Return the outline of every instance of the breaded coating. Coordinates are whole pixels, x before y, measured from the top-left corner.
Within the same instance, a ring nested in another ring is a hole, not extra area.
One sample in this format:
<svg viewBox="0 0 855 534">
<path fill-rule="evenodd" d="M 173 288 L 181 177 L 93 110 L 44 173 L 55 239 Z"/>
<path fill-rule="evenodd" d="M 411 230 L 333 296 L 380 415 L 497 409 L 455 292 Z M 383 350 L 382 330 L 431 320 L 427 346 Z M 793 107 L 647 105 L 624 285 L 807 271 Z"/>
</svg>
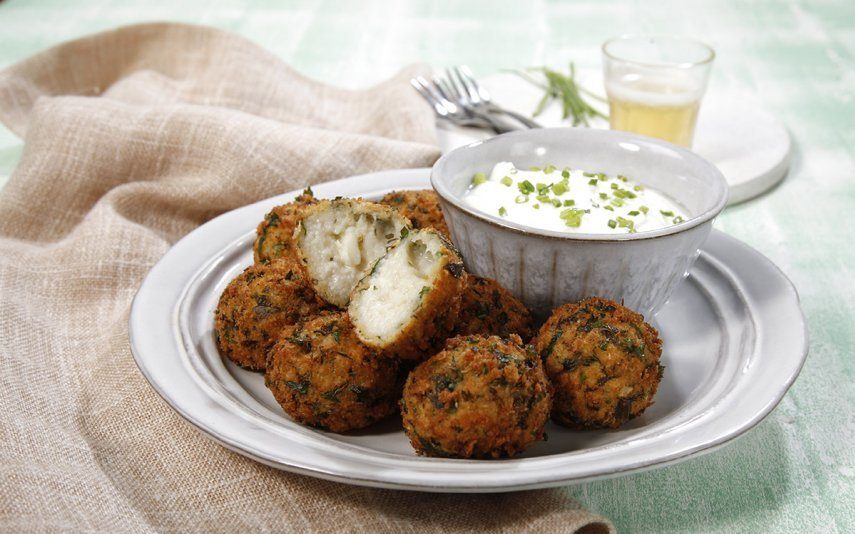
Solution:
<svg viewBox="0 0 855 534">
<path fill-rule="evenodd" d="M 510 334 L 517 334 L 524 340 L 530 340 L 533 334 L 533 321 L 531 313 L 524 304 L 496 281 L 491 279 L 470 275 L 462 297 L 461 309 L 456 331 L 457 335 L 497 335 L 505 338 Z"/>
<path fill-rule="evenodd" d="M 250 370 L 263 371 L 265 367 L 265 353 L 278 338 L 282 328 L 295 323 L 302 318 L 319 313 L 325 306 L 308 284 L 300 275 L 300 270 L 296 264 L 283 260 L 277 260 L 270 264 L 257 264 L 249 267 L 229 283 L 220 298 L 215 313 L 215 333 L 217 346 L 222 354 L 240 366 Z"/>
<path fill-rule="evenodd" d="M 317 202 L 310 187 L 289 203 L 275 207 L 266 214 L 264 219 L 258 226 L 256 231 L 257 235 L 253 248 L 255 263 L 267 263 L 276 259 L 284 259 L 297 262 L 298 258 L 294 242 L 293 234 L 298 222 L 302 215 L 305 208 Z"/>
<path fill-rule="evenodd" d="M 588 298 L 578 303 L 565 305 L 556 309 L 533 340 L 536 349 L 544 360 L 546 371 L 555 388 L 553 420 L 570 428 L 616 428 L 642 413 L 651 405 L 664 369 L 660 363 L 661 341 L 656 330 L 645 322 L 642 316 L 613 301 L 599 298 Z"/>
<path fill-rule="evenodd" d="M 548 420 L 551 406 L 551 387 L 543 369 L 540 359 L 530 346 L 524 348 L 518 335 L 505 339 L 494 336 L 461 336 L 449 340 L 444 350 L 418 366 L 409 376 L 406 382 L 401 403 L 404 429 L 413 446 L 420 455 L 462 458 L 496 458 L 509 457 L 519 453 L 535 442 L 545 439 L 544 428 Z"/>
<path fill-rule="evenodd" d="M 321 201 L 305 209 L 302 218 L 298 223 L 295 238 L 298 255 L 313 287 L 321 297 L 331 304 L 343 308 L 347 306 L 353 288 L 386 250 L 411 229 L 410 221 L 388 206 L 357 199 L 336 199 L 332 201 Z"/>
<path fill-rule="evenodd" d="M 353 331 L 351 324 L 345 312 L 328 312 L 284 330 L 280 339 L 268 354 L 265 383 L 285 412 L 298 422 L 314 427 L 340 433 L 365 427 L 394 413 L 401 390 L 401 382 L 396 361 L 379 355 L 376 351 L 362 344 Z"/>
<path fill-rule="evenodd" d="M 365 343 L 399 359 L 417 361 L 426 359 L 438 351 L 454 331 L 460 308 L 461 297 L 467 278 L 460 255 L 442 234 L 432 229 L 410 231 L 384 256 L 378 260 L 369 274 L 362 279 L 353 291 L 348 310 L 358 335 Z"/>
<path fill-rule="evenodd" d="M 441 209 L 438 196 L 435 191 L 428 189 L 424 190 L 394 191 L 384 196 L 380 201 L 380 203 L 393 207 L 410 220 L 415 229 L 434 228 L 449 239 L 451 235 Z"/>
</svg>

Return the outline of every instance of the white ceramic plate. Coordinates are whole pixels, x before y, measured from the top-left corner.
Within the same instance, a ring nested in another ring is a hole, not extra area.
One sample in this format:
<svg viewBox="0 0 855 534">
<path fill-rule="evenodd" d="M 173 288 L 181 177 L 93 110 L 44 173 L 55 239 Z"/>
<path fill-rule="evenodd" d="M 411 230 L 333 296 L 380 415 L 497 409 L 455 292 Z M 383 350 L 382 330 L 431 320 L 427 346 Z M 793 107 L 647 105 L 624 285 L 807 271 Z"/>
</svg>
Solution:
<svg viewBox="0 0 855 534">
<path fill-rule="evenodd" d="M 745 201 L 770 189 L 783 179 L 789 167 L 791 144 L 789 135 L 784 125 L 755 98 L 745 94 L 716 93 L 712 91 L 704 97 L 699 116 L 693 147 L 694 151 L 717 166 L 730 185 L 729 205 Z M 541 90 L 513 74 L 502 73 L 486 77 L 481 81 L 496 102 L 510 109 L 529 116 L 535 108 L 542 94 Z M 479 139 L 485 139 L 489 134 L 479 130 L 450 127 L 440 122 L 438 130 L 439 143 L 444 152 Z M 568 126 L 571 122 L 562 119 L 560 105 L 553 102 L 536 120 L 546 127 Z M 598 71 L 583 70 L 578 73 L 579 83 L 593 92 L 602 93 L 602 76 Z M 608 129 L 608 121 L 600 118 L 591 121 L 591 127 Z M 599 110 L 607 112 L 609 107 L 590 100 Z"/>
<path fill-rule="evenodd" d="M 654 319 L 664 340 L 663 364 L 667 367 L 653 406 L 641 417 L 617 431 L 573 431 L 549 424 L 548 441 L 537 444 L 516 459 L 492 461 L 417 458 L 395 419 L 358 433 L 339 435 L 310 429 L 290 421 L 264 387 L 261 375 L 240 369 L 219 357 L 212 332 L 213 312 L 220 294 L 229 281 L 251 263 L 255 225 L 271 207 L 292 200 L 296 191 L 229 212 L 203 225 L 177 243 L 149 273 L 134 300 L 130 318 L 131 347 L 138 366 L 157 392 L 181 415 L 208 436 L 235 451 L 281 469 L 359 485 L 450 492 L 504 491 L 561 485 L 577 481 L 617 475 L 676 462 L 724 444 L 757 424 L 775 407 L 798 374 L 807 354 L 807 335 L 795 288 L 773 264 L 743 243 L 714 231 L 691 274 Z M 429 188 L 429 168 L 380 172 L 322 184 L 313 188 L 319 197 L 352 196 L 375 198 L 393 189 Z"/>
</svg>

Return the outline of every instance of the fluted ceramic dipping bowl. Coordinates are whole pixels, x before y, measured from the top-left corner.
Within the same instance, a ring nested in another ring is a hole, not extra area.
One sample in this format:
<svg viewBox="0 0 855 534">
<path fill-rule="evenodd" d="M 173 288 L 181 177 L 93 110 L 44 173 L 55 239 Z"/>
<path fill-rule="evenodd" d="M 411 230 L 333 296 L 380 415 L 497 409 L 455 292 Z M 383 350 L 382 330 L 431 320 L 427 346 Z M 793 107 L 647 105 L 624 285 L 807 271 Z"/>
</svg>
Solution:
<svg viewBox="0 0 855 534">
<path fill-rule="evenodd" d="M 554 307 L 590 296 L 606 297 L 618 301 L 649 317 L 663 304 L 688 273 L 712 227 L 713 220 L 725 206 L 728 190 L 727 183 L 716 167 L 692 152 L 659 140 L 616 131 L 575 128 L 555 128 L 520 131 L 502 135 L 456 149 L 442 157 L 433 167 L 430 181 L 439 196 L 444 215 L 469 272 L 497 280 L 523 301 L 540 317 L 547 316 Z M 539 229 L 512 222 L 469 206 L 462 200 L 475 172 L 488 173 L 499 161 L 511 161 L 519 168 L 557 166 L 615 175 L 622 174 L 643 185 L 663 192 L 684 207 L 689 217 L 682 223 L 662 229 L 631 234 L 576 234 Z"/>
</svg>

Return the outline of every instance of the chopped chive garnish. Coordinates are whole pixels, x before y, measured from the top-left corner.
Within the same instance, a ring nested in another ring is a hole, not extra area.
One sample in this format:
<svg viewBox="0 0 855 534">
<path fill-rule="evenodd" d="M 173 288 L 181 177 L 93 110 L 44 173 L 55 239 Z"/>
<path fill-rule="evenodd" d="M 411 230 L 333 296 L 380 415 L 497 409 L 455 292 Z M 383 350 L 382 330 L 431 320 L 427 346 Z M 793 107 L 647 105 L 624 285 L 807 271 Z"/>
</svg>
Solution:
<svg viewBox="0 0 855 534">
<path fill-rule="evenodd" d="M 576 205 L 575 204 L 575 200 L 573 199 L 568 199 L 563 202 L 563 206 L 567 207 Z"/>
<path fill-rule="evenodd" d="M 610 185 L 611 189 L 615 190 L 619 189 L 619 187 L 617 183 L 611 183 Z"/>
<path fill-rule="evenodd" d="M 570 170 L 566 168 L 565 169 L 561 171 L 563 172 L 561 174 L 563 178 L 568 179 L 569 179 L 570 175 Z"/>
<path fill-rule="evenodd" d="M 547 165 L 543 170 L 543 171 L 545 174 L 549 174 L 553 172 L 557 168 L 553 165 Z"/>
<path fill-rule="evenodd" d="M 539 201 L 544 203 L 548 203 L 551 202 L 549 197 L 547 195 L 541 194 L 542 195 L 537 195 L 536 198 Z"/>
<path fill-rule="evenodd" d="M 564 223 L 566 225 L 572 228 L 577 228 L 582 225 L 582 217 L 585 213 L 584 210 L 574 209 L 576 208 L 571 208 L 565 210 L 561 212 L 560 216 Z"/>
<path fill-rule="evenodd" d="M 533 166 L 528 169 L 533 172 L 538 172 L 542 170 L 540 167 Z"/>
<path fill-rule="evenodd" d="M 671 211 L 660 210 L 660 213 L 664 216 L 669 217 L 673 217 L 674 215 L 675 214 Z"/>
<path fill-rule="evenodd" d="M 596 177 L 597 175 L 596 173 L 584 172 L 583 171 L 583 176 L 588 177 Z"/>
<path fill-rule="evenodd" d="M 630 233 L 634 233 L 635 231 L 634 225 L 634 221 L 618 216 L 617 221 L 619 226 L 628 228 Z"/>
<path fill-rule="evenodd" d="M 508 187 L 512 186 L 513 181 L 510 177 L 506 176 L 504 176 L 499 182 Z"/>
<path fill-rule="evenodd" d="M 610 205 L 606 205 L 605 207 L 604 205 L 604 209 L 611 211 L 614 211 L 614 208 L 611 206 Z"/>
<path fill-rule="evenodd" d="M 608 180 L 608 176 L 606 174 L 602 173 L 598 173 L 597 176 L 600 182 L 601 181 L 606 181 Z"/>
<path fill-rule="evenodd" d="M 536 187 L 538 194 L 546 194 L 552 185 L 543 183 L 538 183 L 537 182 Z"/>
<path fill-rule="evenodd" d="M 534 204 L 532 207 L 535 209 L 539 209 L 540 208 L 540 204 Z"/>
<path fill-rule="evenodd" d="M 472 185 L 475 186 L 485 183 L 487 180 L 486 176 L 483 172 L 479 172 L 474 175 L 472 181 Z"/>
<path fill-rule="evenodd" d="M 522 194 L 528 194 L 532 193 L 536 190 L 529 180 L 525 180 L 517 184 L 519 189 Z"/>
<path fill-rule="evenodd" d="M 622 175 L 618 175 L 617 177 L 620 181 L 625 182 L 629 181 L 628 180 L 628 178 L 626 176 Z"/>
<path fill-rule="evenodd" d="M 634 191 L 642 191 L 644 189 L 643 186 L 639 185 L 635 185 L 633 188 Z"/>
<path fill-rule="evenodd" d="M 507 215 L 507 211 L 505 207 L 500 207 L 498 211 L 498 214 L 501 216 L 505 216 Z"/>
<path fill-rule="evenodd" d="M 623 206 L 623 200 L 619 199 L 620 198 L 615 198 L 610 201 L 611 205 L 616 206 L 614 207 L 619 207 Z"/>
<path fill-rule="evenodd" d="M 599 197 L 604 200 L 606 200 L 608 197 L 609 196 L 605 193 L 599 193 Z"/>
<path fill-rule="evenodd" d="M 675 216 L 672 222 L 674 223 L 672 224 L 676 224 L 684 222 L 684 220 L 681 216 L 677 216 L 676 218 Z"/>
<path fill-rule="evenodd" d="M 559 196 L 563 194 L 569 190 L 567 183 L 562 181 L 554 184 L 552 184 L 552 190 L 555 195 Z"/>
<path fill-rule="evenodd" d="M 529 198 L 528 195 L 518 195 L 515 199 L 515 203 L 520 204 L 528 202 Z"/>
<path fill-rule="evenodd" d="M 630 216 L 635 216 L 639 215 L 640 212 L 636 210 L 631 210 L 633 211 L 629 211 L 628 214 Z"/>
<path fill-rule="evenodd" d="M 562 206 L 562 204 L 560 200 L 556 198 L 551 200 L 552 205 L 557 208 Z"/>
<path fill-rule="evenodd" d="M 581 221 L 582 217 L 586 212 L 580 209 L 571 208 L 562 211 L 559 215 L 562 220 L 564 220 L 566 226 L 571 227 L 578 227 L 581 225 Z"/>
<path fill-rule="evenodd" d="M 596 186 L 598 184 L 598 180 L 597 179 L 593 179 L 588 182 L 589 185 Z"/>
<path fill-rule="evenodd" d="M 609 220 L 608 222 L 608 226 L 613 229 L 617 227 L 617 221 L 613 220 Z"/>
<path fill-rule="evenodd" d="M 642 213 L 647 214 L 649 210 L 650 209 L 646 206 L 643 205 L 639 207 L 639 209 Z"/>
</svg>

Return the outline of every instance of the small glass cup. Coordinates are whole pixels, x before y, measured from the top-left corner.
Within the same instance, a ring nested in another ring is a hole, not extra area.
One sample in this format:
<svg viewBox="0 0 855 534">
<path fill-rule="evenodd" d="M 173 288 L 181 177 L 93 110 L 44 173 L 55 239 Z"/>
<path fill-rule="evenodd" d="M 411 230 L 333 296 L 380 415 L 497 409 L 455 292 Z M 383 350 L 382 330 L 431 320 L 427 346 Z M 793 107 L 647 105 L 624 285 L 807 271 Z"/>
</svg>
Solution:
<svg viewBox="0 0 855 534">
<path fill-rule="evenodd" d="M 687 147 L 691 145 L 701 99 L 706 89 L 715 52 L 711 47 L 691 39 L 673 36 L 654 36 L 626 35 L 606 41 L 602 46 L 605 89 L 609 99 L 611 129 L 633 132 L 658 138 Z"/>
</svg>

